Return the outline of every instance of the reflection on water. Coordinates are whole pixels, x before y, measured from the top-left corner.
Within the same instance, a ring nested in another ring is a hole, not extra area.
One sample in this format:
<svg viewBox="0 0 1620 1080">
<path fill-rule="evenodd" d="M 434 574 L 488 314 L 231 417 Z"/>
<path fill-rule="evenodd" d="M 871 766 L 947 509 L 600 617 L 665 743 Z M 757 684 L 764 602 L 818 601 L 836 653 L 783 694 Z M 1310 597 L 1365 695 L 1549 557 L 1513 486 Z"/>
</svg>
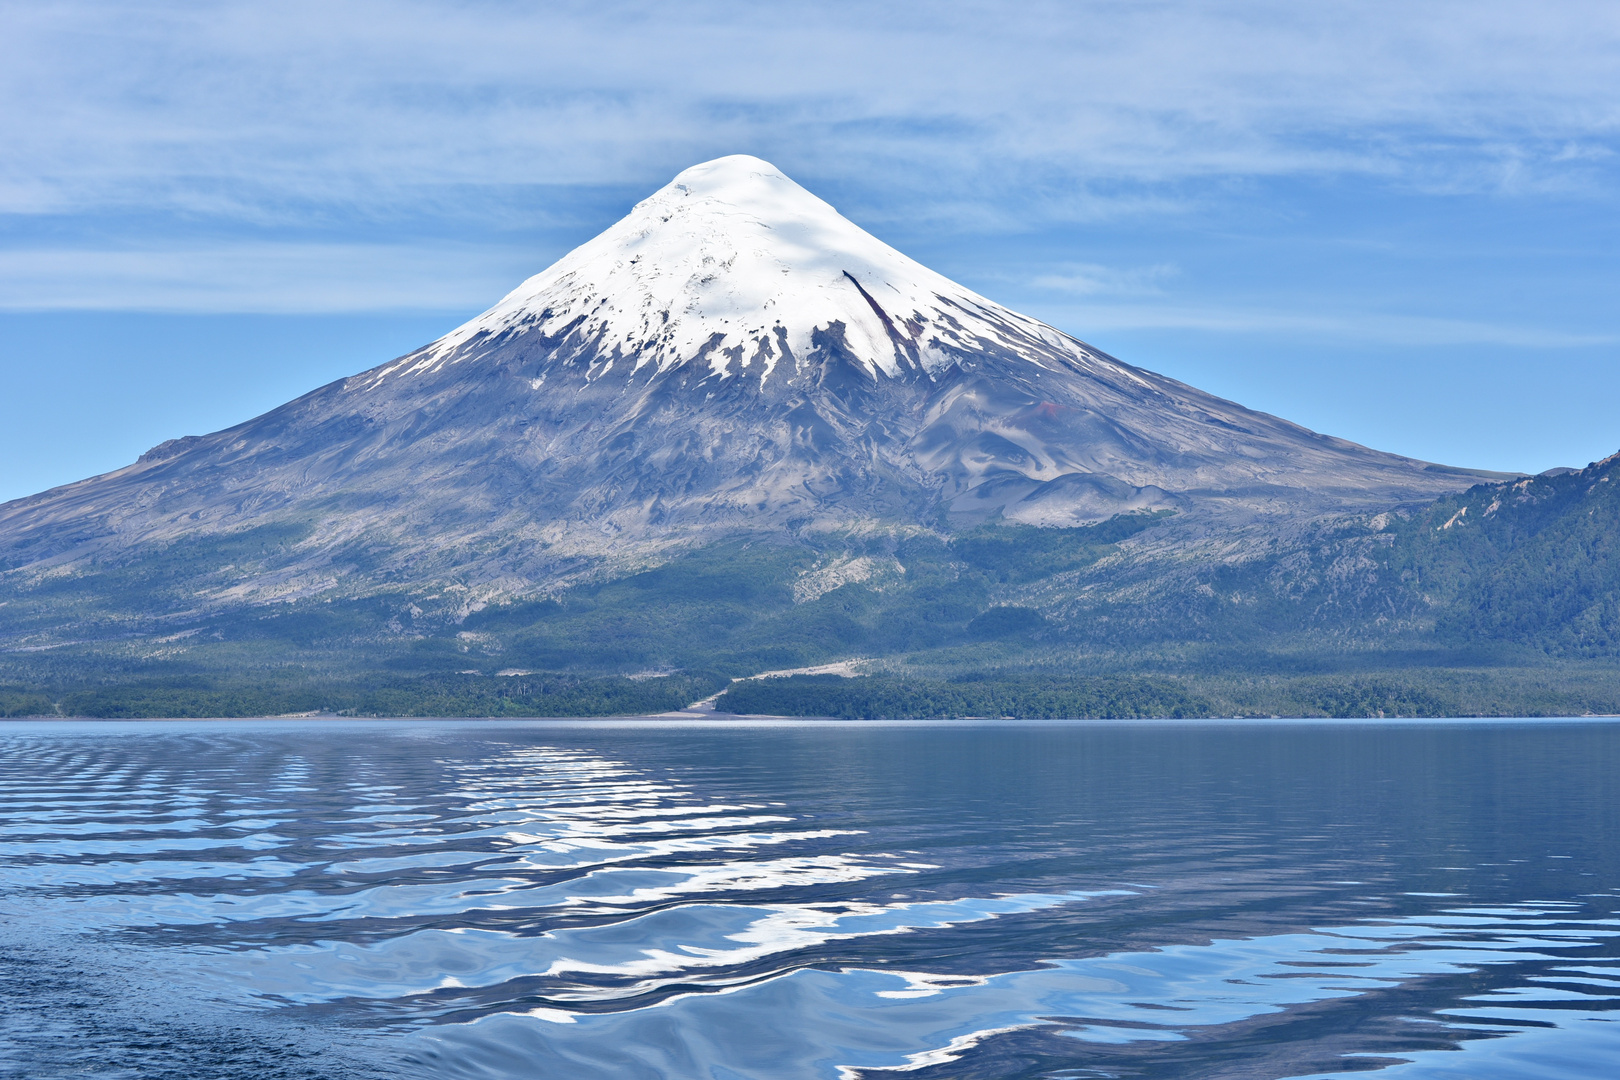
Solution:
<svg viewBox="0 0 1620 1080">
<path fill-rule="evenodd" d="M 1620 1058 L 1620 790 L 1620 724 L 848 725 L 222 722 L 141 724 L 9 723 L 0 741 L 0 1074 L 34 1077 L 544 1077 L 579 1078 L 1284 1077 L 1382 1070 L 1393 1077 L 1611 1077 Z"/>
</svg>

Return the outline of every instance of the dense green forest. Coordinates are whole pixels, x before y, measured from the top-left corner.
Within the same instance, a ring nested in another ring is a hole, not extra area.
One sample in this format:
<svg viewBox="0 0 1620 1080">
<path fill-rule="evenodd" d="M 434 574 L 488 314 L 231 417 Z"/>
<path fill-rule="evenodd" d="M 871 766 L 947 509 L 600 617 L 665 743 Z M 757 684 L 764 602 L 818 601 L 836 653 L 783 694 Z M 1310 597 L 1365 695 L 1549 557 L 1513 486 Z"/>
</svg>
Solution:
<svg viewBox="0 0 1620 1080">
<path fill-rule="evenodd" d="M 1023 672 L 970 673 L 945 679 L 887 675 L 850 678 L 810 675 L 756 679 L 733 684 L 718 700 L 719 708 L 737 713 L 869 720 L 962 717 L 1040 719 L 1075 718 L 1317 717 L 1330 718 L 1472 716 L 1575 716 L 1620 713 L 1620 672 L 1580 666 L 1524 669 L 1404 669 L 1365 674 L 1262 676 L 1203 673 L 1084 677 Z"/>
<path fill-rule="evenodd" d="M 676 554 L 661 565 L 510 604 L 470 605 L 453 589 L 195 610 L 196 583 L 264 563 L 304 536 L 292 528 L 173 545 L 88 575 L 0 573 L 0 715 L 270 715 L 319 711 L 366 715 L 610 715 L 669 711 L 724 690 L 719 706 L 744 712 L 860 717 L 977 716 L 1434 715 L 1620 713 L 1620 456 L 1577 471 L 1479 487 L 1414 511 L 1340 519 L 1235 558 L 1144 557 L 1165 515 L 1128 515 L 1086 528 L 1048 529 L 993 523 L 966 530 L 899 528 L 848 535 L 754 537 Z M 854 659 L 863 677 L 736 678 Z"/>
<path fill-rule="evenodd" d="M 109 718 L 274 716 L 310 713 L 373 716 L 593 716 L 642 715 L 675 710 L 721 689 L 729 681 L 714 674 L 684 674 L 642 679 L 554 674 L 519 676 L 448 674 L 411 677 L 385 676 L 246 678 L 220 672 L 204 674 L 152 675 L 100 684 L 72 681 L 54 686 L 0 686 L 0 717 L 60 715 Z"/>
</svg>

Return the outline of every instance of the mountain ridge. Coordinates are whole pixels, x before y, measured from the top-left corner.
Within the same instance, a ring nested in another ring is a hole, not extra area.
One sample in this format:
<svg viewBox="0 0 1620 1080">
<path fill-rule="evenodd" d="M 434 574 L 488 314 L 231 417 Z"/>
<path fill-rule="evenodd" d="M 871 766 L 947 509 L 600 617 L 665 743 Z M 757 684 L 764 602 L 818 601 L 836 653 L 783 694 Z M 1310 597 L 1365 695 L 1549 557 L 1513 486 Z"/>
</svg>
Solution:
<svg viewBox="0 0 1620 1080">
<path fill-rule="evenodd" d="M 904 527 L 996 520 L 1048 526 L 1079 526 L 1128 512 L 1175 511 L 1179 526 L 1154 538 L 1163 545 L 1246 535 L 1250 543 L 1322 515 L 1417 504 L 1499 475 L 1437 466 L 1370 450 L 1242 407 L 1138 368 L 965 289 L 886 246 L 760 159 L 737 156 L 689 168 L 603 233 L 522 284 L 485 313 L 411 354 L 325 386 L 231 429 L 162 443 L 129 467 L 0 506 L 0 566 L 55 572 L 189 538 L 270 526 L 309 525 L 310 534 L 284 566 L 198 602 L 274 601 L 319 594 L 462 583 L 493 597 L 543 590 L 588 566 L 631 566 L 731 534 Z"/>
</svg>

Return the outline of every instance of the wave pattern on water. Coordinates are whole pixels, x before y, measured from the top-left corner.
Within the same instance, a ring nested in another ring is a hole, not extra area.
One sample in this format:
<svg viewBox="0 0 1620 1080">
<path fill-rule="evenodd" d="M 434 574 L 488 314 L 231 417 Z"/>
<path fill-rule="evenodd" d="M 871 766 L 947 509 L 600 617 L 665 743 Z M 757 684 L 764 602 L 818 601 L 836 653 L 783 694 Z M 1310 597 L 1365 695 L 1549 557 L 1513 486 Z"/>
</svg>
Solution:
<svg viewBox="0 0 1620 1080">
<path fill-rule="evenodd" d="M 1620 923 L 1615 916 L 1616 812 L 1603 776 L 1617 761 L 1614 726 L 1425 729 L 913 728 L 700 728 L 453 724 L 23 724 L 0 730 L 0 1067 L 17 1076 L 730 1078 L 1327 1076 L 1380 1067 L 1399 1077 L 1606 1077 L 1620 1056 Z"/>
</svg>

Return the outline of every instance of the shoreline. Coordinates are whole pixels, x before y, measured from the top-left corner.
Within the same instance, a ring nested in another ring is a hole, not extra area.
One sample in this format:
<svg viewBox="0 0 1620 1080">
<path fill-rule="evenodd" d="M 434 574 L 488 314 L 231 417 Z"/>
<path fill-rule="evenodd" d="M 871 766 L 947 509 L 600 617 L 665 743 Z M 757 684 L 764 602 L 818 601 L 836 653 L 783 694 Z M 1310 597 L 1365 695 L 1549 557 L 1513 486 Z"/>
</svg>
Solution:
<svg viewBox="0 0 1620 1080">
<path fill-rule="evenodd" d="M 332 726 L 346 724 L 506 724 L 546 726 L 719 727 L 756 726 L 923 727 L 1014 727 L 1105 725 L 1117 726 L 1324 725 L 1389 727 L 1421 725 L 1602 723 L 1620 721 L 1620 714 L 1524 717 L 1504 716 L 1398 717 L 1225 717 L 1041 718 L 987 717 L 878 719 L 695 712 L 635 715 L 555 717 L 494 716 L 347 716 L 335 714 L 303 714 L 233 717 L 108 717 L 60 716 L 0 717 L 0 724 L 56 725 L 239 724 L 274 724 Z"/>
</svg>

